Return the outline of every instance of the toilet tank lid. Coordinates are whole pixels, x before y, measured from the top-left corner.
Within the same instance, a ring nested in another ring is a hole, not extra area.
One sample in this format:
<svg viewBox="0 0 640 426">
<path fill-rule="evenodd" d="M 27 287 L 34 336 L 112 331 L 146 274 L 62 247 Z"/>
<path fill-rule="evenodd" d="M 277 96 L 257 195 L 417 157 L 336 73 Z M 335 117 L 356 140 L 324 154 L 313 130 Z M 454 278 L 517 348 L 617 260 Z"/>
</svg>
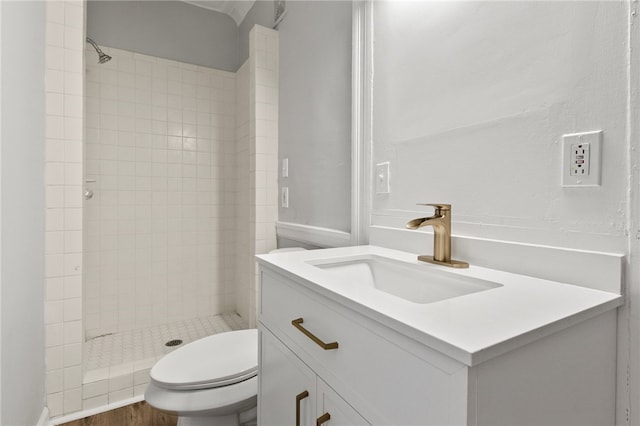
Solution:
<svg viewBox="0 0 640 426">
<path fill-rule="evenodd" d="M 212 335 L 188 344 L 166 355 L 155 364 L 150 372 L 150 377 L 155 384 L 166 389 L 182 390 L 206 389 L 230 385 L 253 377 L 257 374 L 258 352 L 258 333 L 256 329 L 234 331 Z"/>
</svg>

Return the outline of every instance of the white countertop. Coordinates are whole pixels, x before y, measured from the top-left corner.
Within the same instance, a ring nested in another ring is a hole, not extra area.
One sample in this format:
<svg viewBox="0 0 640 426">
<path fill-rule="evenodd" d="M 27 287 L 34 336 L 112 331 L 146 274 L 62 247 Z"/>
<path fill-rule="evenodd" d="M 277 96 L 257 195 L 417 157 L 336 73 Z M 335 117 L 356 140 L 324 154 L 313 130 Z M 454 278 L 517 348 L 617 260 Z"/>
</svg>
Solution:
<svg viewBox="0 0 640 426">
<path fill-rule="evenodd" d="M 375 246 L 356 246 L 339 248 L 267 254 L 256 256 L 260 264 L 299 281 L 304 286 L 381 323 L 467 365 L 472 366 L 622 305 L 622 295 L 470 265 L 469 269 L 456 269 L 419 262 L 414 254 Z M 454 274 L 473 277 L 502 284 L 496 288 L 427 304 L 413 303 L 374 289 L 365 290 L 351 285 L 336 275 L 307 263 L 324 259 L 356 256 L 375 255 L 428 268 L 438 268 Z"/>
</svg>

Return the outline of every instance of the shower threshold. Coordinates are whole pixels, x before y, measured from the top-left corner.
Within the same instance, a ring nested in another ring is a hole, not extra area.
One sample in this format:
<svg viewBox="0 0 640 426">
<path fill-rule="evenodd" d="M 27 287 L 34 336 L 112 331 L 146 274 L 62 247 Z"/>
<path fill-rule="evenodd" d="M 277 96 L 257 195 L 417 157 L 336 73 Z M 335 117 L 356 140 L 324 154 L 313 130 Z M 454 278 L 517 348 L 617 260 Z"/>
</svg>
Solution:
<svg viewBox="0 0 640 426">
<path fill-rule="evenodd" d="M 84 348 L 85 371 L 83 375 L 82 390 L 83 410 L 95 408 L 125 400 L 142 395 L 149 381 L 149 370 L 164 355 L 191 342 L 210 335 L 247 328 L 247 324 L 235 313 L 207 316 L 139 329 L 98 336 L 86 342 Z M 179 339 L 183 343 L 175 343 Z"/>
</svg>

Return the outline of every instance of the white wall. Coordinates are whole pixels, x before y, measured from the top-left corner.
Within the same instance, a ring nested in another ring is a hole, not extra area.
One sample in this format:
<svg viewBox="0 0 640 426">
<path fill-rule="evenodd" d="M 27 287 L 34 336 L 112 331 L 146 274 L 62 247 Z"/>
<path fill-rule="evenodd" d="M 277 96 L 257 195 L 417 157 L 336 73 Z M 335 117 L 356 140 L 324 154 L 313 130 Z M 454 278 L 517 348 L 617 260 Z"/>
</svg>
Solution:
<svg viewBox="0 0 640 426">
<path fill-rule="evenodd" d="M 391 161 L 391 194 L 373 196 L 372 224 L 400 229 L 408 219 L 431 214 L 432 210 L 415 203 L 452 203 L 453 233 L 459 235 L 619 253 L 627 255 L 625 286 L 629 303 L 620 310 L 618 349 L 618 424 L 638 424 L 638 314 L 633 307 L 638 299 L 637 234 L 637 99 L 630 97 L 630 90 L 638 90 L 638 60 L 633 52 L 640 42 L 637 25 L 630 26 L 630 2 L 444 2 L 374 1 L 373 164 Z M 561 188 L 562 134 L 603 130 L 602 185 L 596 188 Z M 425 235 L 425 247 L 432 241 Z"/>
<path fill-rule="evenodd" d="M 44 188 L 43 155 L 44 121 L 44 70 L 45 8 L 43 2 L 1 2 L 1 85 L 2 89 L 0 154 L 1 162 L 1 231 L 2 236 L 1 259 L 1 366 L 1 390 L 0 423 L 8 425 L 32 425 L 37 423 L 44 406 L 45 380 L 43 303 L 44 297 Z"/>
<path fill-rule="evenodd" d="M 375 2 L 374 115 L 373 119 L 374 163 L 391 160 L 392 193 L 374 199 L 374 222 L 399 225 L 402 220 L 428 211 L 415 203 L 442 202 L 453 204 L 454 233 L 597 250 L 625 250 L 627 216 L 626 65 L 628 48 L 627 31 L 627 7 L 624 3 L 594 2 L 575 3 L 507 2 Z M 560 188 L 561 135 L 591 130 L 604 130 L 602 187 L 596 188 Z"/>
<path fill-rule="evenodd" d="M 289 208 L 279 208 L 279 220 L 349 232 L 350 228 L 351 212 L 351 83 L 352 3 L 348 1 L 295 1 L 286 3 L 287 12 L 279 28 L 280 43 L 279 158 L 289 158 L 289 178 L 279 178 L 279 185 L 289 187 Z"/>
</svg>

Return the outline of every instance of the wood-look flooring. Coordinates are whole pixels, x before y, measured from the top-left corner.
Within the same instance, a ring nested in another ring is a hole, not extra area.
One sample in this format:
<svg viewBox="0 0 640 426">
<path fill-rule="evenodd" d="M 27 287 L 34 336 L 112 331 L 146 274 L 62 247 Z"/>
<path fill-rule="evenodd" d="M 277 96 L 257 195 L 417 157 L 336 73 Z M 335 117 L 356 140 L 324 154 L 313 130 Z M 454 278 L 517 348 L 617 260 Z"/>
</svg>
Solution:
<svg viewBox="0 0 640 426">
<path fill-rule="evenodd" d="M 143 401 L 116 409 L 59 425 L 60 426 L 177 426 L 177 416 L 173 416 L 159 411 L 150 406 Z"/>
</svg>

